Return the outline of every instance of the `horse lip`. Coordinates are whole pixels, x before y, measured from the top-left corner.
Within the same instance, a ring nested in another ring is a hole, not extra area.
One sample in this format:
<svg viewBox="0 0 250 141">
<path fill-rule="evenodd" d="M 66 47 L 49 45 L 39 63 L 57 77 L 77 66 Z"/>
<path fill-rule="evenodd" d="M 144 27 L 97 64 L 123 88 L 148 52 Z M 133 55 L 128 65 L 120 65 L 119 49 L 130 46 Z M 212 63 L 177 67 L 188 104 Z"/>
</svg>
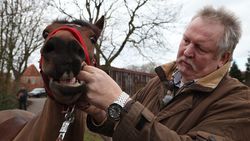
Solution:
<svg viewBox="0 0 250 141">
<path fill-rule="evenodd" d="M 52 94 L 54 90 L 57 94 L 58 92 L 65 96 L 71 96 L 79 93 L 83 93 L 85 88 L 86 88 L 86 87 L 85 83 L 81 81 L 82 82 L 76 82 L 79 84 L 74 85 L 70 85 L 62 84 L 56 81 L 51 81 L 51 79 L 49 84 L 51 91 L 52 89 Z"/>
</svg>

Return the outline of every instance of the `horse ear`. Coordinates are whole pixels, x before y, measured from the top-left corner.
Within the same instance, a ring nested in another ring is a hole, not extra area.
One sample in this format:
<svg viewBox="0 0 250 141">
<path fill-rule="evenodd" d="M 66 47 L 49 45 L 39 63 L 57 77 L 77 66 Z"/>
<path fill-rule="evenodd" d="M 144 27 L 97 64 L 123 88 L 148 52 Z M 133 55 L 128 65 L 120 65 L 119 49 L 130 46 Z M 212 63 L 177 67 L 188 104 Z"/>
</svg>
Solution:
<svg viewBox="0 0 250 141">
<path fill-rule="evenodd" d="M 103 16 L 95 23 L 95 27 L 96 25 L 101 31 L 103 29 L 104 23 L 104 16 Z"/>
</svg>

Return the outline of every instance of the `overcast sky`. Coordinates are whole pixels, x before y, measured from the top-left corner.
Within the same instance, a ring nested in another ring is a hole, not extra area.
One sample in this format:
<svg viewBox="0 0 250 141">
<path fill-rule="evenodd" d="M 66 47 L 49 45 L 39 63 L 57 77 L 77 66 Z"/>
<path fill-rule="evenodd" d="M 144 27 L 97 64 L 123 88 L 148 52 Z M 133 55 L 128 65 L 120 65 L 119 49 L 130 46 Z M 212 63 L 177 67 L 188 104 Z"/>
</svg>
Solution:
<svg viewBox="0 0 250 141">
<path fill-rule="evenodd" d="M 242 23 L 243 33 L 240 41 L 235 50 L 234 55 L 234 59 L 241 70 L 245 70 L 246 69 L 245 64 L 247 62 L 247 58 L 250 53 L 250 48 L 247 47 L 250 46 L 250 27 L 246 27 L 250 25 L 250 19 L 249 15 L 250 7 L 250 1 L 248 0 L 212 0 L 200 1 L 202 0 L 174 0 L 174 2 L 182 4 L 183 6 L 182 10 L 180 12 L 178 23 L 176 27 L 175 32 L 173 32 L 166 34 L 168 40 L 171 45 L 172 46 L 170 51 L 166 52 L 159 53 L 158 55 L 153 57 L 155 62 L 159 62 L 160 64 L 165 63 L 169 61 L 175 60 L 180 40 L 181 40 L 185 27 L 192 17 L 198 10 L 206 5 L 211 5 L 215 7 L 217 7 L 224 6 L 225 8 L 230 10 L 234 12 L 240 19 Z M 122 55 L 116 59 L 112 65 L 119 67 L 123 67 L 131 64 L 140 65 L 148 62 L 145 58 L 138 56 L 128 59 L 126 51 L 124 51 Z"/>
<path fill-rule="evenodd" d="M 171 49 L 168 51 L 157 53 L 157 56 L 152 56 L 154 62 L 156 62 L 159 64 L 167 63 L 167 62 L 175 60 L 180 40 L 181 40 L 185 27 L 190 20 L 193 15 L 201 8 L 206 5 L 211 5 L 217 7 L 223 6 L 228 9 L 234 12 L 240 19 L 242 23 L 243 31 L 242 37 L 234 52 L 234 59 L 238 65 L 241 70 L 246 70 L 245 63 L 247 62 L 247 58 L 250 54 L 248 46 L 250 46 L 250 27 L 246 27 L 250 25 L 250 19 L 249 15 L 250 7 L 250 1 L 248 0 L 207 0 L 203 1 L 199 0 L 173 0 L 173 2 L 178 4 L 182 4 L 182 9 L 180 13 L 179 19 L 176 25 L 174 32 L 166 33 L 165 35 L 170 45 Z M 137 54 L 132 54 L 137 51 L 132 51 L 124 50 L 120 56 L 112 63 L 112 66 L 119 67 L 125 67 L 129 65 L 141 65 L 149 62 L 148 60 L 142 57 Z M 31 62 L 38 66 L 38 59 L 37 55 L 31 55 Z M 128 56 L 129 53 L 129 58 Z"/>
</svg>

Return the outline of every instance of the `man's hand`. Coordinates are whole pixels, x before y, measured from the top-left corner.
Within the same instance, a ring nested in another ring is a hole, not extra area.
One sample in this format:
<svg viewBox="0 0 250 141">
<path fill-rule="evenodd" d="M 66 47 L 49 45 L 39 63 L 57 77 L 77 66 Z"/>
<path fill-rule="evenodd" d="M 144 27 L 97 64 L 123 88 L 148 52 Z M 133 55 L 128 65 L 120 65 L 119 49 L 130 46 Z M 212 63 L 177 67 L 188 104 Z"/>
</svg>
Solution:
<svg viewBox="0 0 250 141">
<path fill-rule="evenodd" d="M 105 121 L 107 117 L 106 114 L 107 113 L 103 110 L 96 107 L 92 105 L 87 105 L 89 106 L 85 106 L 81 108 L 82 107 L 78 107 L 79 109 L 87 113 L 92 117 L 93 117 L 95 123 L 98 124 L 99 124 Z"/>
<path fill-rule="evenodd" d="M 111 104 L 115 101 L 122 92 L 121 88 L 118 85 L 110 76 L 103 71 L 95 67 L 86 65 L 82 68 L 84 69 L 79 73 L 78 78 L 78 80 L 83 81 L 86 83 L 88 89 L 87 96 L 87 100 L 90 104 L 95 106 L 105 111 L 108 107 Z"/>
</svg>

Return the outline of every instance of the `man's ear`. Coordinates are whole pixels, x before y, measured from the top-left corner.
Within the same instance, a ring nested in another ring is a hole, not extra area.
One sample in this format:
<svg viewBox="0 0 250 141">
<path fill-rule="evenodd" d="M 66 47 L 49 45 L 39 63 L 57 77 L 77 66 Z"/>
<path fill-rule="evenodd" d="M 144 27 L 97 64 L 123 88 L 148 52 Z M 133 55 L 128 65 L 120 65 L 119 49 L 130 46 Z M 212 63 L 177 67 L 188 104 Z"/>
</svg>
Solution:
<svg viewBox="0 0 250 141">
<path fill-rule="evenodd" d="M 221 67 L 229 61 L 230 61 L 231 57 L 232 57 L 232 53 L 231 53 L 227 51 L 228 52 L 226 52 L 221 56 L 220 61 L 218 65 L 219 69 Z"/>
<path fill-rule="evenodd" d="M 105 19 L 103 15 L 99 20 L 97 20 L 96 24 L 95 22 L 96 27 L 98 27 L 101 31 L 103 29 L 104 23 L 104 19 Z"/>
</svg>

